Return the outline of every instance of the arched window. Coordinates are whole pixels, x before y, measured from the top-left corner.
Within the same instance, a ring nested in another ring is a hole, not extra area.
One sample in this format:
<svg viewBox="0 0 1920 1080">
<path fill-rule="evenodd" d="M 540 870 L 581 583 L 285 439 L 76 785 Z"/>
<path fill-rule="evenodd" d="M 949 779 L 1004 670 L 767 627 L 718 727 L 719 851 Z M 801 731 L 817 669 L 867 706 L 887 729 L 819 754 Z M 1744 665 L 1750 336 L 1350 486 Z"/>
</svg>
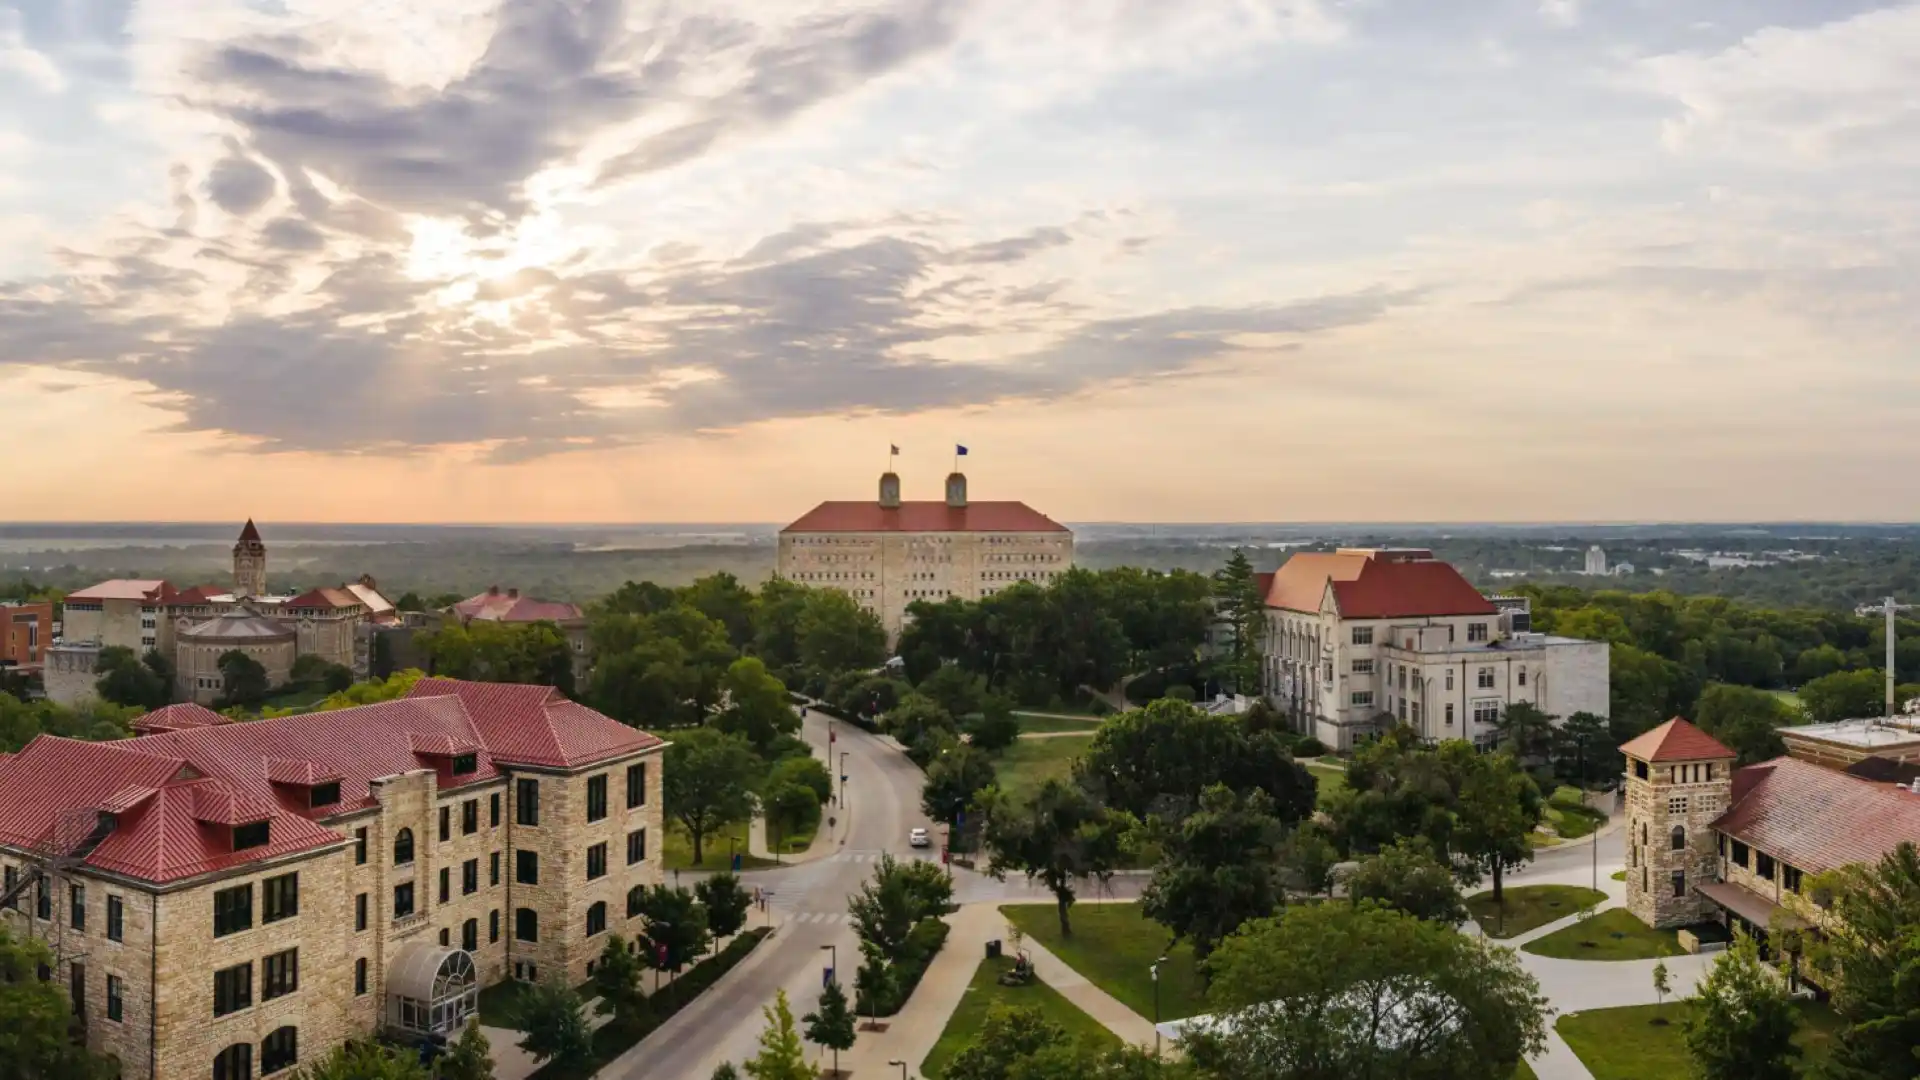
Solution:
<svg viewBox="0 0 1920 1080">
<path fill-rule="evenodd" d="M 228 1047 L 216 1056 L 213 1068 L 213 1080 L 252 1080 L 252 1045 L 248 1043 L 239 1043 Z"/>
<path fill-rule="evenodd" d="M 466 951 L 471 952 L 478 949 L 478 919 L 468 919 L 463 923 L 461 946 Z"/>
<path fill-rule="evenodd" d="M 293 1066 L 297 1061 L 297 1029 L 292 1026 L 285 1026 L 274 1031 L 261 1043 L 260 1068 L 263 1077 Z"/>
<path fill-rule="evenodd" d="M 538 916 L 537 911 L 531 908 L 522 907 L 515 910 L 515 939 L 520 941 L 535 942 L 539 940 Z"/>
<path fill-rule="evenodd" d="M 634 886 L 627 895 L 627 915 L 629 919 L 637 917 L 641 914 L 644 903 L 644 899 L 646 892 L 646 886 Z"/>
<path fill-rule="evenodd" d="M 407 864 L 414 861 L 414 847 L 413 836 L 409 828 L 401 828 L 394 838 L 394 861 L 395 865 Z"/>
<path fill-rule="evenodd" d="M 1644 847 L 1649 841 L 1649 833 L 1647 823 L 1643 822 L 1642 829 L 1641 843 Z"/>
<path fill-rule="evenodd" d="M 588 908 L 586 920 L 586 933 L 589 938 L 606 931 L 607 915 L 607 905 L 603 902 L 596 902 Z"/>
<path fill-rule="evenodd" d="M 1670 836 L 1672 850 L 1680 851 L 1686 849 L 1686 836 L 1684 827 L 1676 825 L 1672 828 Z"/>
</svg>

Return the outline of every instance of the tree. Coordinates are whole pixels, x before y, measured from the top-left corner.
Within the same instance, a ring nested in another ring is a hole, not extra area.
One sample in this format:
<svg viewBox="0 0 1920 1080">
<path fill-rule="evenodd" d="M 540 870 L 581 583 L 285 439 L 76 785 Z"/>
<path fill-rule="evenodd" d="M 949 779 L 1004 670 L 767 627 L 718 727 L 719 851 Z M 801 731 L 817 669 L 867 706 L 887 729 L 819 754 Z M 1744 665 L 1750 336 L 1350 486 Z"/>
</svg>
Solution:
<svg viewBox="0 0 1920 1080">
<path fill-rule="evenodd" d="M 918 683 L 916 692 L 936 703 L 953 717 L 964 717 L 978 710 L 985 692 L 983 679 L 963 669 L 958 663 L 943 663 L 939 668 Z"/>
<path fill-rule="evenodd" d="M 1243 549 L 1235 548 L 1226 565 L 1214 574 L 1212 593 L 1217 617 L 1227 625 L 1228 635 L 1224 656 L 1216 659 L 1215 667 L 1223 684 L 1231 686 L 1236 693 L 1247 693 L 1258 689 L 1267 616 L 1264 596 L 1258 586 L 1258 580 Z"/>
<path fill-rule="evenodd" d="M 1617 773 L 1617 766 L 1613 763 L 1618 756 L 1611 743 L 1607 720 L 1592 713 L 1581 711 L 1568 716 L 1555 735 L 1554 757 L 1560 777 L 1582 787 Z"/>
<path fill-rule="evenodd" d="M 811 825 L 817 825 L 821 811 L 819 798 L 811 788 L 793 782 L 779 781 L 769 784 L 762 792 L 760 798 L 762 812 L 777 844 L 780 837 L 789 837 Z"/>
<path fill-rule="evenodd" d="M 1038 1008 L 992 1004 L 976 1038 L 953 1058 L 945 1073 L 947 1080 L 1006 1080 L 1023 1061 L 1037 1055 L 1047 1048 L 1066 1041 L 1065 1029 L 1047 1019 Z"/>
<path fill-rule="evenodd" d="M 1495 729 L 1499 737 L 1499 746 L 1523 763 L 1542 762 L 1549 758 L 1555 733 L 1555 718 L 1528 702 L 1518 701 L 1506 705 L 1495 724 Z"/>
<path fill-rule="evenodd" d="M 1830 917 L 1821 922 L 1827 945 L 1817 961 L 1829 973 L 1835 1011 L 1845 1024 L 1830 1055 L 1829 1074 L 1836 1080 L 1909 1080 L 1920 1077 L 1920 1061 L 1911 1050 L 1920 1044 L 1920 980 L 1914 977 L 1920 962 L 1920 854 L 1912 843 L 1902 843 L 1875 864 L 1850 866 L 1815 884 L 1816 893 L 1832 893 Z"/>
<path fill-rule="evenodd" d="M 264 700 L 271 688 L 265 668 L 260 662 L 239 649 L 232 649 L 220 655 L 217 662 L 222 675 L 223 690 L 220 701 L 227 706 L 255 706 Z"/>
<path fill-rule="evenodd" d="M 639 912 L 646 920 L 643 949 L 647 966 L 664 971 L 678 971 L 695 961 L 707 948 L 711 940 L 706 910 L 688 889 L 657 884 L 646 889 L 640 898 Z"/>
<path fill-rule="evenodd" d="M 1243 800 L 1223 785 L 1215 785 L 1202 794 L 1201 809 L 1167 832 L 1163 842 L 1164 853 L 1141 899 L 1141 913 L 1166 927 L 1178 939 L 1191 941 L 1196 958 L 1204 961 L 1218 941 L 1249 920 L 1269 915 L 1285 902 L 1278 876 L 1278 852 L 1284 829 L 1271 812 L 1271 801 L 1257 789 Z"/>
<path fill-rule="evenodd" d="M 865 670 L 879 666 L 886 656 L 886 633 L 878 617 L 860 606 L 852 597 L 837 589 L 810 590 L 796 628 L 798 659 L 803 666 L 828 674 L 844 671 Z"/>
<path fill-rule="evenodd" d="M 709 1080 L 739 1080 L 739 1072 L 731 1062 L 721 1062 L 715 1069 Z"/>
<path fill-rule="evenodd" d="M 990 693 L 982 698 L 979 715 L 966 720 L 962 728 L 969 738 L 970 745 L 986 751 L 997 751 L 1012 745 L 1020 735 L 1020 722 L 1014 714 L 1012 702 L 1002 694 Z"/>
<path fill-rule="evenodd" d="M 746 650 L 754 641 L 758 599 L 733 574 L 723 571 L 701 577 L 679 590 L 678 600 L 721 625 L 734 649 Z"/>
<path fill-rule="evenodd" d="M 1544 1048 L 1547 1003 L 1512 952 L 1438 924 L 1366 903 L 1291 907 L 1282 916 L 1254 921 L 1224 941 L 1209 960 L 1211 1012 L 1234 1017 L 1232 1022 L 1188 1033 L 1182 1047 L 1205 1080 L 1290 1080 L 1344 1077 L 1424 1080 L 1511 1075 L 1520 1060 Z"/>
<path fill-rule="evenodd" d="M 662 782 L 666 812 L 685 829 L 692 844 L 695 865 L 703 863 L 704 840 L 716 830 L 751 817 L 754 809 L 753 789 L 762 767 L 751 746 L 741 737 L 709 729 L 695 729 L 677 734 L 665 753 Z"/>
<path fill-rule="evenodd" d="M 404 698 L 424 675 L 420 669 L 409 668 L 392 674 L 384 679 L 355 684 L 342 691 L 331 694 L 315 706 L 315 711 L 330 711 Z"/>
<path fill-rule="evenodd" d="M 1779 727 L 1791 725 L 1798 719 L 1794 711 L 1777 697 L 1762 690 L 1716 682 L 1706 685 L 1694 707 L 1693 720 L 1698 726 L 1736 752 L 1741 766 L 1772 759 L 1785 754 L 1785 746 L 1778 732 Z"/>
<path fill-rule="evenodd" d="M 933 733 L 943 733 L 951 738 L 956 730 L 956 723 L 952 715 L 931 699 L 915 692 L 904 697 L 881 720 L 882 729 L 909 748 L 924 744 Z"/>
<path fill-rule="evenodd" d="M 833 796 L 833 780 L 826 764 L 810 752 L 804 756 L 789 756 L 776 761 L 769 772 L 769 782 L 793 784 L 804 788 L 812 793 L 816 803 L 824 803 Z"/>
<path fill-rule="evenodd" d="M 96 693 L 102 699 L 111 703 L 148 710 L 160 708 L 168 703 L 171 691 L 171 682 L 160 674 L 153 665 L 144 664 L 131 649 L 121 646 L 109 646 L 101 649 L 96 660 L 96 670 L 99 674 L 95 684 Z"/>
<path fill-rule="evenodd" d="M 694 893 L 706 911 L 709 931 L 716 937 L 729 937 L 739 932 L 745 925 L 752 899 L 732 872 L 723 872 L 709 876 L 695 885 Z"/>
<path fill-rule="evenodd" d="M 1107 719 L 1099 728 L 1074 770 L 1077 779 L 1105 805 L 1140 818 L 1157 815 L 1176 820 L 1197 808 L 1202 791 L 1219 783 L 1237 791 L 1259 788 L 1272 799 L 1273 813 L 1285 824 L 1302 820 L 1313 813 L 1315 784 L 1310 773 L 1293 759 L 1275 732 L 1249 732 L 1232 717 L 1210 715 L 1185 702 L 1161 700 Z"/>
<path fill-rule="evenodd" d="M 592 1054 L 591 1032 L 585 1016 L 581 996 L 563 981 L 556 979 L 531 984 L 522 991 L 517 1007 L 519 1025 L 524 1034 L 517 1046 L 540 1062 L 559 1062 L 561 1068 L 575 1067 L 589 1060 Z"/>
<path fill-rule="evenodd" d="M 1453 836 L 1456 852 L 1476 872 L 1491 875 L 1493 898 L 1497 904 L 1503 900 L 1503 873 L 1531 861 L 1533 854 L 1530 835 L 1541 820 L 1542 806 L 1537 787 L 1509 755 L 1502 753 L 1477 759 L 1460 791 Z"/>
<path fill-rule="evenodd" d="M 888 956 L 878 944 L 863 937 L 859 939 L 862 961 L 856 972 L 855 985 L 857 1003 L 864 1006 L 869 1013 L 877 1015 L 879 1003 L 891 1000 L 895 990 L 896 978 Z"/>
<path fill-rule="evenodd" d="M 839 1074 L 838 1053 L 852 1048 L 856 1039 L 855 1019 L 850 1009 L 848 1000 L 840 985 L 837 971 L 823 991 L 816 1010 L 803 1017 L 806 1027 L 805 1035 L 808 1040 L 833 1051 L 833 1073 Z"/>
<path fill-rule="evenodd" d="M 37 973 L 44 966 L 51 966 L 54 959 L 44 944 L 32 938 L 15 938 L 7 924 L 0 924 L 0 1080 L 38 1080 L 45 1077 L 91 1078 L 105 1076 L 107 1065 L 69 1037 L 71 1006 L 64 991 L 53 982 L 43 982 Z"/>
<path fill-rule="evenodd" d="M 800 721 L 793 708 L 785 685 L 770 674 L 761 659 L 743 656 L 730 664 L 721 682 L 724 705 L 712 718 L 712 724 L 722 731 L 742 736 L 763 752 L 779 734 L 791 734 L 799 729 Z"/>
<path fill-rule="evenodd" d="M 1422 838 L 1409 838 L 1400 841 L 1361 862 L 1346 878 L 1349 899 L 1355 903 L 1372 900 L 1415 917 L 1457 927 L 1466 922 L 1469 916 L 1449 868 L 1433 856 L 1430 845 Z"/>
<path fill-rule="evenodd" d="M 590 980 L 598 999 L 594 1008 L 597 1014 L 612 1017 L 615 1023 L 631 1029 L 646 1012 L 648 1005 L 641 983 L 642 965 L 621 934 L 609 934 Z"/>
<path fill-rule="evenodd" d="M 874 873 L 849 900 L 848 911 L 857 936 L 864 942 L 873 944 L 888 961 L 898 960 L 902 956 L 909 933 L 921 919 L 941 913 L 911 877 L 907 869 L 908 865 L 884 854 Z"/>
<path fill-rule="evenodd" d="M 933 820 L 952 826 L 971 805 L 977 793 L 995 782 L 995 769 L 986 754 L 971 745 L 958 745 L 933 759 L 927 767 L 921 803 L 922 810 Z"/>
<path fill-rule="evenodd" d="M 1656 992 L 1657 1003 L 1663 1005 L 1665 995 L 1671 991 L 1670 975 L 1666 966 L 1663 961 L 1656 963 L 1651 973 L 1653 986 Z"/>
<path fill-rule="evenodd" d="M 743 1071 L 754 1080 L 814 1080 L 818 1072 L 805 1061 L 805 1053 L 784 989 L 779 989 L 774 1004 L 762 1008 L 769 1027 L 760 1036 L 758 1053 L 743 1064 Z"/>
<path fill-rule="evenodd" d="M 1096 804 L 1085 792 L 1051 778 L 1025 802 L 1009 812 L 994 815 L 988 823 L 986 840 L 991 852 L 989 873 L 1002 880 L 1009 871 L 1022 872 L 1030 882 L 1041 882 L 1054 895 L 1063 937 L 1072 935 L 1068 911 L 1075 899 L 1074 883 L 1093 877 L 1105 882 L 1120 865 L 1128 819 Z"/>
<path fill-rule="evenodd" d="M 477 1021 L 468 1023 L 465 1030 L 446 1055 L 440 1058 L 434 1065 L 434 1080 L 495 1080 L 489 1043 Z"/>
<path fill-rule="evenodd" d="M 1721 956 L 1698 988 L 1685 1027 L 1686 1042 L 1703 1080 L 1796 1080 L 1801 1072 L 1795 1063 L 1802 1051 L 1793 1041 L 1800 1019 L 1781 980 L 1761 962 L 1756 940 L 1741 932 L 1733 947 Z"/>
<path fill-rule="evenodd" d="M 391 633 L 375 627 L 372 631 L 369 664 L 369 675 L 376 680 L 384 680 L 395 671 L 395 659 Z"/>
<path fill-rule="evenodd" d="M 1316 822 L 1305 822 L 1293 831 L 1282 848 L 1281 862 L 1297 879 L 1301 887 L 1312 894 L 1329 894 L 1334 884 L 1334 870 L 1340 860 L 1339 852 L 1322 827 Z"/>
<path fill-rule="evenodd" d="M 503 683 L 533 683 L 551 685 L 570 695 L 574 690 L 572 648 L 565 635 L 554 622 L 510 623 L 479 619 L 465 624 L 449 619 L 437 630 L 415 635 L 414 643 L 428 659 L 431 672 L 444 677 Z"/>
<path fill-rule="evenodd" d="M 430 1080 L 430 1075 L 416 1053 L 406 1053 L 376 1042 L 367 1041 L 348 1043 L 336 1046 L 318 1061 L 290 1075 L 290 1080 Z"/>
<path fill-rule="evenodd" d="M 1801 687 L 1797 694 L 1809 720 L 1815 724 L 1879 716 L 1885 711 L 1884 675 L 1878 668 L 1836 673 L 1812 680 Z"/>
</svg>

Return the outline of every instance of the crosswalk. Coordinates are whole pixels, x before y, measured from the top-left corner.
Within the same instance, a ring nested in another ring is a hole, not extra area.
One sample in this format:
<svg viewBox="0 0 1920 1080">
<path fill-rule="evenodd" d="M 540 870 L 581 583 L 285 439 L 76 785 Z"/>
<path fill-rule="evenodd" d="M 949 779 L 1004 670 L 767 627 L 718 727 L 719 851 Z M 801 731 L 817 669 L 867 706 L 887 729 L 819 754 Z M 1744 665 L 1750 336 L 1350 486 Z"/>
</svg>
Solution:
<svg viewBox="0 0 1920 1080">
<path fill-rule="evenodd" d="M 849 921 L 849 915 L 845 912 L 817 911 L 806 911 L 787 914 L 785 921 L 789 923 L 811 925 L 843 924 Z"/>
</svg>

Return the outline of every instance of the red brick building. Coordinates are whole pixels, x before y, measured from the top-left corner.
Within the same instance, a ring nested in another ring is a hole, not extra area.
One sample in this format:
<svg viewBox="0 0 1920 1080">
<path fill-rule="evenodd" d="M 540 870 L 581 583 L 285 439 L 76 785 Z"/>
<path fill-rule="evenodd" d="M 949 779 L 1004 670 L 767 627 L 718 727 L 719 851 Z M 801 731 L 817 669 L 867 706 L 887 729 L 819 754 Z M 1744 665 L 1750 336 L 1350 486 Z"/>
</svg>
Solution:
<svg viewBox="0 0 1920 1080">
<path fill-rule="evenodd" d="M 50 602 L 32 603 L 14 603 L 0 602 L 0 665 L 10 664 L 25 667 L 37 667 L 43 663 L 45 648 L 52 642 L 53 606 Z"/>
</svg>

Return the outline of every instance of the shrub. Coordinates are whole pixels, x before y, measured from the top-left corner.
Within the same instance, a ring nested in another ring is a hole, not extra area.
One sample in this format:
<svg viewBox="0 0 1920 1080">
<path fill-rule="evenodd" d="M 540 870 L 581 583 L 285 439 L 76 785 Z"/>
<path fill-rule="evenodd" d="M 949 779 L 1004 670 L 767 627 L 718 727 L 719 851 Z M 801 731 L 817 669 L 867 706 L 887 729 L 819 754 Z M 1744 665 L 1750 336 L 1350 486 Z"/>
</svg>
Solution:
<svg viewBox="0 0 1920 1080">
<path fill-rule="evenodd" d="M 1299 740 L 1293 747 L 1293 753 L 1296 758 L 1307 758 L 1324 756 L 1328 751 L 1327 747 L 1315 737 L 1309 736 Z"/>
<path fill-rule="evenodd" d="M 1196 698 L 1196 693 L 1192 687 L 1183 683 L 1177 683 L 1167 687 L 1163 697 L 1184 702 L 1193 702 Z"/>
<path fill-rule="evenodd" d="M 886 992 L 873 1001 L 865 992 L 857 992 L 856 1012 L 864 1016 L 893 1016 L 903 1008 L 925 972 L 944 945 L 950 929 L 946 923 L 934 918 L 927 918 L 916 924 L 908 934 L 901 959 L 888 966 L 890 976 L 887 980 Z"/>
</svg>

